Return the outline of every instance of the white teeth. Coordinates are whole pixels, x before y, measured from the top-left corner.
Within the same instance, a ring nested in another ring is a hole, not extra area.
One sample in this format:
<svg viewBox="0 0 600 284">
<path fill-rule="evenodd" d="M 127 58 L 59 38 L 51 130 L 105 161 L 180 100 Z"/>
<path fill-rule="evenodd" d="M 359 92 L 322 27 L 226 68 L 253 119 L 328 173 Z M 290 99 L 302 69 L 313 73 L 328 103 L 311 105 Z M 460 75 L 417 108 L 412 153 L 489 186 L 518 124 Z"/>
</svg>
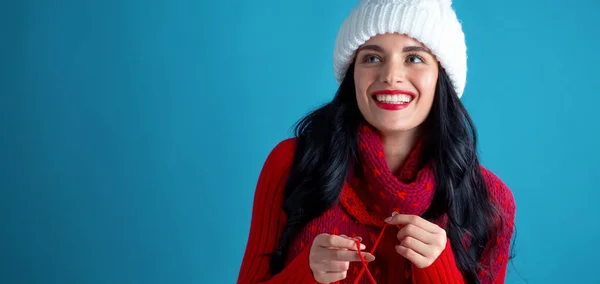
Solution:
<svg viewBox="0 0 600 284">
<path fill-rule="evenodd" d="M 395 104 L 399 104 L 408 103 L 412 101 L 412 97 L 409 95 L 400 94 L 402 95 L 377 95 L 376 98 L 377 101 L 382 102 Z"/>
</svg>

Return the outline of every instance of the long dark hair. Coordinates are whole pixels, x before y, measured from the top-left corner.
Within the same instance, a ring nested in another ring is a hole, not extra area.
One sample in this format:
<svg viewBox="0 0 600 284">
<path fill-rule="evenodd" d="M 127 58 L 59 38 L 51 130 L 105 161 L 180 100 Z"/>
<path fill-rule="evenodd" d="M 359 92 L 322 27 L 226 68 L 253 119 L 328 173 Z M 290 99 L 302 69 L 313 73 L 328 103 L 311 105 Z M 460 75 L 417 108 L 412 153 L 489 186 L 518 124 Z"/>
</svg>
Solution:
<svg viewBox="0 0 600 284">
<path fill-rule="evenodd" d="M 478 263 L 488 241 L 496 232 L 491 224 L 496 214 L 488 193 L 477 156 L 477 136 L 474 124 L 457 95 L 444 69 L 440 65 L 435 95 L 431 111 L 423 126 L 426 146 L 424 156 L 433 162 L 437 187 L 430 208 L 421 216 L 431 221 L 445 215 L 448 221 L 446 229 L 456 260 L 457 265 L 468 283 L 481 283 L 477 276 Z M 341 190 L 351 168 L 356 164 L 358 148 L 358 126 L 364 119 L 358 108 L 355 94 L 354 63 L 349 67 L 345 77 L 332 101 L 314 111 L 299 121 L 295 126 L 296 150 L 290 173 L 285 186 L 283 208 L 287 216 L 286 224 L 278 246 L 271 256 L 270 268 L 273 274 L 279 273 L 284 267 L 287 250 L 291 241 L 308 222 L 322 214 L 338 202 Z M 469 246 L 465 248 L 465 235 L 469 240 Z"/>
</svg>

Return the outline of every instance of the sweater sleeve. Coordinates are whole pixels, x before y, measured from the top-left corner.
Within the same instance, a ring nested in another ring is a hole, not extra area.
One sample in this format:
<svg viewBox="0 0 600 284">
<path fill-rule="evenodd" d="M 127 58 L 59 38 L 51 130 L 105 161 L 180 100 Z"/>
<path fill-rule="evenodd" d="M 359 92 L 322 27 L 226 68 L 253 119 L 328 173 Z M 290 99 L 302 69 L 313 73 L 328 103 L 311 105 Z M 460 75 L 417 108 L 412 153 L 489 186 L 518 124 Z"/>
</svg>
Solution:
<svg viewBox="0 0 600 284">
<path fill-rule="evenodd" d="M 510 257 L 510 247 L 513 234 L 516 209 L 514 197 L 511 191 L 505 183 L 500 178 L 490 171 L 484 168 L 483 173 L 487 186 L 490 192 L 490 197 L 499 215 L 495 219 L 495 224 L 497 227 L 497 233 L 495 239 L 489 241 L 483 252 L 480 264 L 483 269 L 479 273 L 479 277 L 482 283 L 504 283 L 508 261 Z"/>
<path fill-rule="evenodd" d="M 454 284 L 463 284 L 464 280 L 462 275 L 456 264 L 453 252 L 451 246 L 449 239 L 445 248 L 440 255 L 434 262 L 433 264 L 425 268 L 419 268 L 412 263 L 413 283 L 416 284 L 435 284 L 439 283 Z"/>
<path fill-rule="evenodd" d="M 267 255 L 275 250 L 280 236 L 284 228 L 286 217 L 282 209 L 284 185 L 290 169 L 293 158 L 295 143 L 293 139 L 288 139 L 281 142 L 271 151 L 266 160 L 259 176 L 254 197 L 251 221 L 247 244 L 239 272 L 237 284 L 271 284 L 288 283 L 292 284 L 299 283 L 316 283 L 309 265 L 309 248 L 307 248 L 293 260 L 287 266 L 283 271 L 275 275 L 271 275 L 269 267 L 270 257 Z"/>
</svg>

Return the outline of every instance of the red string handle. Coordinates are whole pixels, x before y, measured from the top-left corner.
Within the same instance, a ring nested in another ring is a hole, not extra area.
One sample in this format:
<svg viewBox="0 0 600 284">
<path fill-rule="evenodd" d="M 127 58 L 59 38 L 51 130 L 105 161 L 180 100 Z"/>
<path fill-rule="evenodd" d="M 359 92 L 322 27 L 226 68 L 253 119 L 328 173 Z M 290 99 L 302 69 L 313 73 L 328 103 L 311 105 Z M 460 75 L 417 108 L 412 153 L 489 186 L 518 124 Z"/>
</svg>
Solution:
<svg viewBox="0 0 600 284">
<path fill-rule="evenodd" d="M 355 281 L 354 280 L 354 284 L 357 284 L 360 280 L 365 271 L 366 271 L 368 276 L 371 281 L 372 284 L 377 284 L 374 278 L 370 272 L 368 268 L 368 264 L 367 262 L 362 255 L 360 249 L 360 241 L 356 240 L 355 242 L 357 247 L 357 251 L 363 265 L 363 267 L 359 273 Z M 370 252 L 372 255 L 375 251 L 382 237 L 387 226 L 385 223 L 373 246 Z"/>
<path fill-rule="evenodd" d="M 368 268 L 368 263 L 361 253 L 360 247 L 360 243 L 361 244 L 359 240 L 355 240 L 355 242 L 358 254 L 360 259 L 363 266 L 354 282 L 354 284 L 358 284 L 364 273 L 366 271 L 368 276 L 371 281 L 372 284 L 377 284 L 376 281 L 370 272 Z M 388 225 L 389 224 L 385 223 L 373 246 L 371 249 L 370 253 L 373 254 L 381 240 L 385 230 Z M 335 284 L 339 284 L 338 280 Z M 396 227 L 400 228 L 400 225 Z"/>
<path fill-rule="evenodd" d="M 354 283 L 358 283 L 358 282 L 362 276 L 363 272 L 366 271 L 369 278 L 373 284 L 377 284 L 375 280 L 369 270 L 367 266 L 368 264 L 366 260 L 365 260 L 363 256 L 360 252 L 360 241 L 356 240 L 355 242 L 357 247 L 359 257 L 363 265 L 363 267 L 361 270 Z"/>
</svg>

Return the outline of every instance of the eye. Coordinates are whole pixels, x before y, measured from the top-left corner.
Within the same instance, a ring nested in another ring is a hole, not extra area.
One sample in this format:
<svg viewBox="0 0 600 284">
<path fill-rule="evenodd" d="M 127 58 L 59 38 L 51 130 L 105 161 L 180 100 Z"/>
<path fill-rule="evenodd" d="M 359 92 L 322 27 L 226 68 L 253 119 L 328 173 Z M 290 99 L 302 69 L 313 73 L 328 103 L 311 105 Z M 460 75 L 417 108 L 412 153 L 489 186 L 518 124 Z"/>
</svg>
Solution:
<svg viewBox="0 0 600 284">
<path fill-rule="evenodd" d="M 363 58 L 363 62 L 368 63 L 373 63 L 380 62 L 380 60 L 377 56 L 373 55 L 367 55 Z"/>
<path fill-rule="evenodd" d="M 416 54 L 409 54 L 407 57 L 407 61 L 411 63 L 424 63 L 424 61 L 421 57 Z"/>
</svg>

